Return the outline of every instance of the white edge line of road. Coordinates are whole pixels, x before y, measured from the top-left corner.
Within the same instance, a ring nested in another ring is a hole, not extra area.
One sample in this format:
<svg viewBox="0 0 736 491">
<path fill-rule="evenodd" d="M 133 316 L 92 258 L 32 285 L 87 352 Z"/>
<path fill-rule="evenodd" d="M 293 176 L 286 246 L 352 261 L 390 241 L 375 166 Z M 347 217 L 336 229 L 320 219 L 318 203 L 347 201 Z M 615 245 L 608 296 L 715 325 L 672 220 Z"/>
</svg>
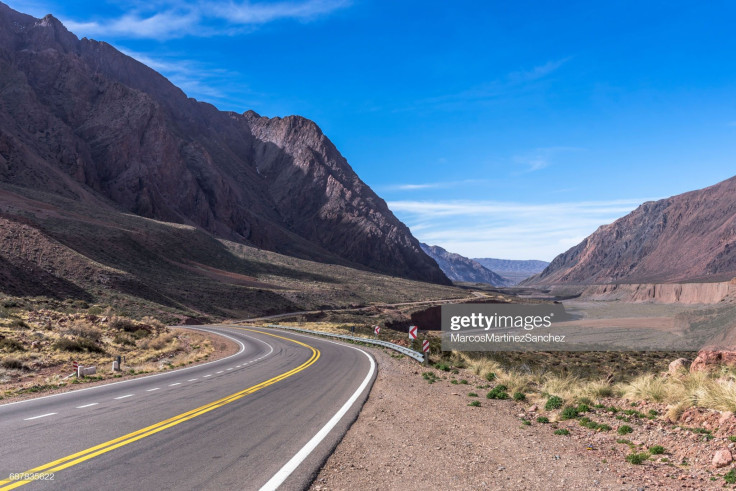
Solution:
<svg viewBox="0 0 736 491">
<path fill-rule="evenodd" d="M 368 359 L 370 363 L 370 370 L 366 377 L 358 388 L 353 394 L 330 420 L 267 482 L 260 489 L 260 491 L 269 491 L 276 490 L 298 467 L 324 439 L 348 411 L 366 388 L 370 382 L 375 372 L 376 364 L 372 356 L 363 350 L 349 345 L 345 343 L 340 343 L 328 340 L 321 340 L 328 342 L 351 348 L 363 353 Z M 314 339 L 313 336 L 301 335 L 302 336 Z M 291 332 L 289 334 L 299 334 Z"/>
<path fill-rule="evenodd" d="M 225 337 L 239 344 L 241 349 L 236 353 L 227 357 L 200 364 L 171 371 L 149 375 L 142 377 L 104 384 L 92 387 L 82 388 L 61 393 L 8 403 L 0 404 L 0 410 L 8 406 L 31 402 L 49 398 L 63 396 L 71 394 L 79 394 L 80 392 L 97 389 L 104 387 L 109 387 L 114 385 L 127 383 L 167 375 L 201 367 L 209 364 L 218 363 L 238 355 L 245 350 L 245 345 L 240 341 L 232 337 L 225 334 L 207 329 L 190 327 L 185 327 L 188 329 L 204 331 Z M 229 326 L 221 326 L 226 328 Z"/>
</svg>

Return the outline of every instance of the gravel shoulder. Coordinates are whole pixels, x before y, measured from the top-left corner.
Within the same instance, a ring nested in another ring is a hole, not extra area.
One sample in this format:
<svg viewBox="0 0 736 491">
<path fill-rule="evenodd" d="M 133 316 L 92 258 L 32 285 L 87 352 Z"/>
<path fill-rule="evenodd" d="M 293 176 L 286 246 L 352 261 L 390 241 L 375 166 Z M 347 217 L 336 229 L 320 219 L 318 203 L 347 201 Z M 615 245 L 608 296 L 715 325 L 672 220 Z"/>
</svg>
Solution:
<svg viewBox="0 0 736 491">
<path fill-rule="evenodd" d="M 638 466 L 627 463 L 624 458 L 631 450 L 627 445 L 617 443 L 616 424 L 621 422 L 610 418 L 614 430 L 604 434 L 581 427 L 577 420 L 538 424 L 535 412 L 528 412 L 532 404 L 485 399 L 485 381 L 464 371 L 454 377 L 468 379 L 468 385 L 451 385 L 452 375 L 422 366 L 379 349 L 370 349 L 379 364 L 379 373 L 370 395 L 359 416 L 312 483 L 311 490 L 385 489 L 682 489 L 724 488 L 723 478 L 711 481 L 712 473 L 667 463 L 664 455 Z M 634 425 L 635 433 L 626 437 L 648 439 L 643 433 L 658 435 L 666 423 L 643 421 Z M 426 370 L 445 378 L 430 384 L 421 376 Z M 682 440 L 683 436 L 673 433 L 661 443 L 673 445 L 671 439 Z M 568 436 L 554 434 L 555 429 L 568 429 Z M 471 400 L 479 400 L 481 407 L 467 406 Z M 478 392 L 479 399 L 468 398 L 468 392 Z M 598 419 L 605 418 L 605 414 L 590 414 Z M 534 423 L 523 425 L 522 417 Z M 707 462 L 711 453 L 704 452 Z"/>
</svg>

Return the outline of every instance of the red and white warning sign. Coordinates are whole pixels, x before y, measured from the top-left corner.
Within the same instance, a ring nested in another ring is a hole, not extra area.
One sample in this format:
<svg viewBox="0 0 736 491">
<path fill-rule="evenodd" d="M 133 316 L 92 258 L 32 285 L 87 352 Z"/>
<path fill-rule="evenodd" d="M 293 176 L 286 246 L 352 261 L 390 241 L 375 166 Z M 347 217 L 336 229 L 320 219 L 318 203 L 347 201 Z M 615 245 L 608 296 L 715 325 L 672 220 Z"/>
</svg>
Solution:
<svg viewBox="0 0 736 491">
<path fill-rule="evenodd" d="M 417 326 L 410 326 L 409 329 L 409 339 L 417 339 Z"/>
<path fill-rule="evenodd" d="M 374 326 L 374 334 L 378 335 L 380 332 L 380 326 L 376 326 L 378 325 Z"/>
<path fill-rule="evenodd" d="M 430 344 L 428 340 L 423 340 L 422 345 L 422 349 L 424 353 L 428 353 Z"/>
<path fill-rule="evenodd" d="M 79 365 L 79 363 L 77 362 L 73 362 L 73 367 L 76 371 L 78 369 Z"/>
</svg>

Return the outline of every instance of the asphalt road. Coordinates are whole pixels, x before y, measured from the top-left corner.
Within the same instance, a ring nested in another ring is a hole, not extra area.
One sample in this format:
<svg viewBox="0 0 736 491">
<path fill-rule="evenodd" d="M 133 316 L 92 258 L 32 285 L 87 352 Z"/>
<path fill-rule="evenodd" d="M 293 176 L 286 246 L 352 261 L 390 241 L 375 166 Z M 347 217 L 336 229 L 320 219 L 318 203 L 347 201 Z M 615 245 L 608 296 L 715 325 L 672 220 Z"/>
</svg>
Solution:
<svg viewBox="0 0 736 491">
<path fill-rule="evenodd" d="M 273 329 L 202 326 L 205 330 L 230 336 L 241 344 L 241 351 L 233 356 L 202 365 L 150 376 L 0 406 L 0 491 L 22 485 L 24 489 L 248 489 L 300 489 L 305 488 L 359 412 L 375 377 L 375 363 L 369 355 L 354 346 Z M 39 478 L 31 482 L 19 480 L 13 474 L 29 472 Z"/>
</svg>

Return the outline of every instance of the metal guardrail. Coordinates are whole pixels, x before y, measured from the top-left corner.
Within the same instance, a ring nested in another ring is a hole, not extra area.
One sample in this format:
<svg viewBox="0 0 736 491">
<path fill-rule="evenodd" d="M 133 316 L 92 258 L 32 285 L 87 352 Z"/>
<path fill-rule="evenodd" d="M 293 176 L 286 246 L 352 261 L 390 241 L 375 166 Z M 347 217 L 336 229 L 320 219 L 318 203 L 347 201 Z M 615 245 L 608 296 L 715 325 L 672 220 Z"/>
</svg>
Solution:
<svg viewBox="0 0 736 491">
<path fill-rule="evenodd" d="M 305 333 L 343 339 L 381 346 L 391 349 L 414 359 L 421 363 L 425 362 L 423 354 L 406 347 L 385 341 L 374 339 L 343 335 L 292 327 L 273 324 L 268 325 L 268 327 L 272 327 Z"/>
</svg>

